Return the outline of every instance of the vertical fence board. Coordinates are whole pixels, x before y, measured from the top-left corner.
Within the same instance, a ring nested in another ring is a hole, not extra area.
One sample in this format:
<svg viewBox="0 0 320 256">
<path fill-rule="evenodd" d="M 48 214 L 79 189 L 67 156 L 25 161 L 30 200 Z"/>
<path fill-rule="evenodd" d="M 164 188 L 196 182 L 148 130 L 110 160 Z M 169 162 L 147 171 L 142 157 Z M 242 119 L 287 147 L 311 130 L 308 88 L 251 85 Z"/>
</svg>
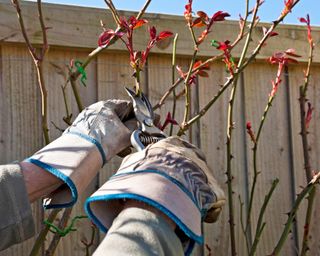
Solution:
<svg viewBox="0 0 320 256">
<path fill-rule="evenodd" d="M 300 120 L 298 98 L 298 88 L 303 78 L 302 67 L 295 66 L 289 68 L 290 104 L 289 110 L 284 83 L 279 88 L 278 94 L 267 118 L 259 145 L 258 157 L 259 175 L 252 219 L 254 231 L 259 209 L 270 186 L 273 178 L 278 177 L 280 181 L 265 215 L 266 226 L 258 249 L 258 255 L 265 255 L 271 252 L 279 237 L 292 203 L 291 186 L 295 185 L 297 193 L 306 184 L 303 163 L 300 130 Z M 0 79 L 0 105 L 2 113 L 0 117 L 0 160 L 3 164 L 29 156 L 42 146 L 42 134 L 40 122 L 40 98 L 34 66 L 25 46 L 1 45 Z M 238 194 L 244 202 L 249 188 L 246 185 L 246 157 L 249 162 L 249 183 L 252 178 L 252 155 L 250 139 L 244 137 L 245 132 L 244 127 L 245 121 L 251 121 L 254 131 L 256 131 L 271 89 L 271 79 L 275 78 L 277 68 L 254 62 L 244 73 L 244 93 L 239 85 L 235 105 L 235 124 L 233 150 L 234 159 L 232 165 L 234 176 L 234 203 L 236 214 L 236 223 L 239 224 L 239 211 Z M 97 100 L 104 100 L 114 98 L 129 99 L 124 90 L 124 86 L 132 87 L 134 83 L 127 53 L 116 51 L 106 52 L 86 68 L 88 79 L 86 88 L 77 83 L 83 100 L 83 105 L 87 106 Z M 226 131 L 229 90 L 222 96 L 201 120 L 200 125 L 201 146 L 216 177 L 226 193 Z M 71 59 L 80 60 L 84 59 L 88 52 L 72 49 L 68 51 L 52 48 L 45 62 L 45 74 L 49 100 L 49 122 L 51 139 L 58 137 L 61 133 L 50 123 L 51 121 L 64 130 L 67 126 L 62 119 L 65 114 L 63 99 L 60 86 L 64 84 L 64 77 L 60 71 L 68 72 L 65 66 Z M 171 57 L 163 55 L 150 55 L 149 61 L 148 79 L 144 80 L 145 71 L 142 75 L 142 83 L 148 86 L 149 97 L 154 105 L 171 85 Z M 320 135 L 319 97 L 320 91 L 318 84 L 320 79 L 320 67 L 313 67 L 308 97 L 314 108 L 314 112 L 309 131 L 309 137 L 312 168 L 318 171 L 320 146 L 317 139 Z M 230 253 L 230 245 L 227 207 L 225 207 L 219 221 L 212 225 L 205 225 L 205 239 L 215 255 L 226 255 Z M 82 221 L 76 225 L 79 230 L 62 239 L 55 255 L 84 255 L 85 251 L 80 239 L 85 235 L 88 240 L 91 234 L 89 221 Z M 211 66 L 210 77 L 199 79 L 200 108 L 213 97 L 224 80 L 224 64 L 215 64 Z M 320 250 L 320 245 L 316 238 L 320 235 L 318 217 L 320 204 L 318 191 L 315 203 L 311 233 L 310 255 L 317 255 Z M 31 250 L 34 238 L 0 253 L 0 255 L 24 255 Z M 99 174 L 99 185 L 103 184 L 106 180 L 119 166 L 121 159 L 117 157 L 106 165 Z M 81 198 L 71 216 L 82 215 L 84 199 L 97 188 L 97 180 L 95 180 Z M 239 225 L 236 225 L 236 234 L 238 255 L 246 255 L 244 239 Z M 282 255 L 295 255 L 296 245 L 290 234 Z M 301 244 L 305 206 L 305 201 L 298 215 L 299 247 Z M 67 96 L 74 119 L 78 113 L 72 91 L 68 84 Z M 172 111 L 172 95 L 159 112 L 163 123 L 167 113 Z M 181 123 L 184 111 L 184 96 L 178 100 L 176 120 Z M 34 203 L 33 208 L 37 229 L 40 225 L 41 211 L 40 203 Z M 179 57 L 177 62 L 185 71 L 189 59 Z M 291 183 L 290 161 L 293 161 L 295 173 L 295 184 Z M 288 110 L 292 115 L 292 123 L 287 122 Z M 294 155 L 289 148 L 290 140 L 292 139 Z M 177 89 L 178 94 L 183 88 L 183 83 Z M 292 127 L 292 138 L 287 132 Z M 174 135 L 179 128 L 175 127 Z M 204 249 L 204 255 L 209 253 Z M 244 150 L 246 143 L 248 147 Z"/>
<path fill-rule="evenodd" d="M 128 96 L 124 89 L 125 86 L 131 88 L 133 87 L 134 81 L 132 77 L 132 70 L 129 64 L 129 56 L 124 53 L 118 53 L 114 54 L 110 53 L 106 53 L 98 56 L 97 61 L 97 76 L 98 96 L 98 100 L 118 99 L 122 99 L 129 100 Z M 105 165 L 103 169 L 99 174 L 99 186 L 103 185 L 110 176 L 115 173 L 121 162 L 121 158 L 116 156 L 110 162 Z"/>
<path fill-rule="evenodd" d="M 172 80 L 171 57 L 159 56 L 152 55 L 149 59 L 149 98 L 152 105 L 155 105 L 164 94 L 169 88 L 172 84 Z M 161 115 L 161 123 L 162 125 L 169 111 L 172 115 L 173 99 L 172 93 L 166 100 L 164 105 L 160 109 L 155 112 Z M 175 118 L 179 124 L 183 121 L 184 108 L 184 97 L 180 97 L 176 103 L 176 111 Z M 183 58 L 177 58 L 177 65 L 182 66 L 183 69 L 186 70 L 187 60 Z M 183 82 L 176 89 L 177 94 L 181 93 L 183 89 Z M 173 134 L 174 135 L 179 131 L 179 127 L 174 125 Z M 170 125 L 163 131 L 169 134 Z M 178 78 L 178 74 L 176 72 L 176 79 Z"/>
<path fill-rule="evenodd" d="M 228 102 L 230 90 L 226 90 L 222 96 L 218 99 L 205 116 L 201 118 L 200 124 L 201 138 L 201 146 L 206 155 L 208 163 L 212 170 L 215 177 L 224 190 L 227 198 L 226 171 L 226 140 L 227 114 Z M 243 182 L 243 174 L 245 166 L 243 163 L 243 150 L 239 150 L 243 145 L 238 141 L 242 139 L 238 133 L 241 132 L 241 101 L 237 95 L 234 108 L 234 119 L 236 128 L 233 135 L 234 138 L 232 148 L 234 158 L 232 162 L 232 171 L 234 178 L 233 182 L 235 218 L 236 223 L 239 223 L 239 205 L 238 197 L 240 193 L 243 201 L 245 188 L 240 186 Z M 210 248 L 215 255 L 225 255 L 230 254 L 230 237 L 228 221 L 229 220 L 228 209 L 228 201 L 226 204 L 217 223 L 205 225 L 205 242 Z M 199 85 L 200 97 L 200 109 L 206 105 L 216 94 L 225 80 L 225 68 L 223 64 L 212 64 L 209 73 L 209 78 L 202 78 Z M 243 253 L 245 248 L 245 244 L 241 235 L 240 226 L 236 225 L 236 242 L 239 255 Z M 205 253 L 209 252 L 205 248 Z"/>
<path fill-rule="evenodd" d="M 63 120 L 63 118 L 66 114 L 61 86 L 64 86 L 68 73 L 67 65 L 69 64 L 71 59 L 78 60 L 84 59 L 88 53 L 69 50 L 70 51 L 60 50 L 50 50 L 46 60 L 44 70 L 46 84 L 48 92 L 48 120 L 51 138 L 53 140 L 62 134 L 60 130 L 56 129 L 54 125 L 62 129 L 69 127 Z M 85 246 L 80 242 L 85 236 L 87 240 L 90 240 L 91 234 L 91 221 L 82 219 L 77 221 L 76 224 L 77 232 L 72 232 L 62 239 L 57 248 L 56 253 L 58 255 L 85 255 Z M 97 88 L 96 87 L 96 64 L 94 60 L 86 69 L 88 79 L 86 82 L 86 88 L 82 85 L 79 77 L 77 85 L 82 102 L 85 107 L 96 101 Z M 72 218 L 76 216 L 85 215 L 83 206 L 86 199 L 95 189 L 97 180 L 94 179 L 84 193 L 80 195 L 78 201 L 74 207 L 68 225 Z M 67 84 L 66 96 L 69 107 L 72 114 L 72 120 L 75 119 L 79 112 L 70 84 Z M 46 243 L 47 247 L 49 245 L 51 240 L 49 238 Z M 46 216 L 50 213 L 46 212 Z M 62 212 L 59 215 L 61 218 Z"/>
<path fill-rule="evenodd" d="M 0 133 L 0 161 L 2 165 L 16 160 L 20 161 L 29 156 L 42 146 L 42 132 L 41 128 L 39 96 L 36 77 L 34 71 L 34 65 L 25 47 L 20 47 L 4 45 L 1 48 L 1 67 L 0 102 L 1 106 Z M 34 237 L 27 241 L 1 252 L 0 255 L 6 256 L 15 255 L 25 255 L 26 252 L 30 251 L 34 241 Z M 36 226 L 36 230 L 38 230 L 41 222 L 42 211 L 39 202 L 32 204 L 32 208 Z"/>
<path fill-rule="evenodd" d="M 255 228 L 261 206 L 265 196 L 269 190 L 273 179 L 278 178 L 280 181 L 269 204 L 264 220 L 266 222 L 266 226 L 260 240 L 261 240 L 258 250 L 258 255 L 265 255 L 271 252 L 279 238 L 284 224 L 287 218 L 286 214 L 291 208 L 291 181 L 289 168 L 290 164 L 289 139 L 288 133 L 289 125 L 287 121 L 287 104 L 285 94 L 286 90 L 282 83 L 276 97 L 266 119 L 258 145 L 257 160 L 258 171 L 261 172 L 258 178 L 256 189 L 255 198 L 253 202 L 252 216 L 253 234 L 255 233 Z M 270 81 L 276 77 L 277 67 L 264 64 L 255 63 L 247 68 L 244 75 L 245 87 L 246 120 L 252 122 L 253 131 L 257 132 L 260 121 L 270 93 L 272 88 Z M 290 235 L 285 247 L 282 252 L 283 255 L 293 255 L 296 249 L 294 241 L 291 241 Z M 250 164 L 249 183 L 251 187 L 253 175 L 252 153 L 249 148 L 249 162 Z"/>
<path fill-rule="evenodd" d="M 102 54 L 97 57 L 97 76 L 98 96 L 98 100 L 119 99 L 123 99 L 130 100 L 124 89 L 125 86 L 131 88 L 133 87 L 134 83 L 132 76 L 132 70 L 129 64 L 129 58 L 128 54 L 124 53 L 111 53 L 107 52 L 109 53 Z M 116 156 L 108 162 L 99 173 L 99 186 L 103 185 L 107 181 L 110 176 L 116 172 L 121 163 L 122 158 Z M 105 234 L 101 233 L 101 240 Z"/>
<path fill-rule="evenodd" d="M 306 67 L 300 66 L 294 66 L 289 69 L 291 95 L 291 110 L 293 114 L 292 125 L 294 152 L 295 169 L 297 178 L 296 187 L 297 192 L 301 192 L 301 187 L 305 187 L 307 183 L 304 167 L 304 162 L 302 144 L 300 133 L 301 129 L 300 121 L 299 94 L 299 88 L 303 83 L 304 76 L 303 71 Z M 320 67 L 312 67 L 309 85 L 307 93 L 307 98 L 314 108 L 310 125 L 308 137 L 309 146 L 310 162 L 312 170 L 319 171 L 320 161 L 319 157 L 320 147 L 318 140 L 320 133 L 319 127 L 320 123 L 320 106 L 319 102 L 320 92 L 319 86 L 320 72 Z M 316 198 L 314 202 L 314 211 L 312 217 L 312 222 L 310 228 L 310 235 L 309 239 L 310 255 L 318 255 L 320 247 L 320 244 L 317 238 L 320 234 L 319 227 L 320 223 L 318 218 L 320 211 L 319 207 L 320 203 L 319 196 L 320 194 L 318 185 L 317 187 Z M 305 200 L 299 209 L 297 222 L 298 221 L 300 237 L 300 248 L 301 246 L 302 238 L 304 227 L 305 214 L 307 205 L 307 201 Z"/>
</svg>

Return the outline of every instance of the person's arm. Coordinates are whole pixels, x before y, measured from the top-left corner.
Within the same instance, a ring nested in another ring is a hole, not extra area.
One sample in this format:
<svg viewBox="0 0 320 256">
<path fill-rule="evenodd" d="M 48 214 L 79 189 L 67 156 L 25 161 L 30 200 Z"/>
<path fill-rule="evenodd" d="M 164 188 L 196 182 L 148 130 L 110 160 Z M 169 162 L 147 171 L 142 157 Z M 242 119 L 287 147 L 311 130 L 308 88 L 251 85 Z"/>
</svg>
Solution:
<svg viewBox="0 0 320 256">
<path fill-rule="evenodd" d="M 88 107 L 81 112 L 71 126 L 58 138 L 19 164 L 6 165 L 0 166 L 0 251 L 12 245 L 23 241 L 34 235 L 34 225 L 30 203 L 47 195 L 49 200 L 44 200 L 44 207 L 66 207 L 71 206 L 76 202 L 78 195 L 82 193 L 90 182 L 95 176 L 103 164 L 123 149 L 130 145 L 130 137 L 131 131 L 128 127 L 135 127 L 136 120 L 130 120 L 125 123 L 121 122 L 132 112 L 132 106 L 130 102 L 118 100 L 109 100 L 96 103 Z"/>
<path fill-rule="evenodd" d="M 64 183 L 59 179 L 55 176 L 50 173 L 45 171 L 41 168 L 31 163 L 27 162 L 21 162 L 20 164 L 23 176 L 25 183 L 28 196 L 30 203 L 32 203 L 37 200 L 47 195 L 56 189 Z"/>
<path fill-rule="evenodd" d="M 155 208 L 141 202 L 129 200 L 124 203 L 124 208 L 116 218 L 107 234 L 93 254 L 95 256 L 101 256 L 106 255 L 106 251 L 110 255 L 124 256 L 128 255 L 147 256 L 179 256 L 183 255 L 183 248 L 180 240 L 174 231 L 176 226 L 174 222 L 164 214 Z"/>
<path fill-rule="evenodd" d="M 35 231 L 33 218 L 23 174 L 19 165 L 20 164 L 10 164 L 6 165 L 0 165 L 0 239 L 0 251 L 14 244 L 19 243 L 33 236 Z"/>
</svg>

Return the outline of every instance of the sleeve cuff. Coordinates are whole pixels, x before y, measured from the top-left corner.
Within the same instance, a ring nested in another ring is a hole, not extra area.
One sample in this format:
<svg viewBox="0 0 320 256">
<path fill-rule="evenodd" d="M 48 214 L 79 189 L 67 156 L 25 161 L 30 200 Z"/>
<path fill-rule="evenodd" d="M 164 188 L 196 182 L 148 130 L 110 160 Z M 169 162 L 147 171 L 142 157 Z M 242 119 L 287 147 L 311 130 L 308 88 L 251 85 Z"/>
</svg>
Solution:
<svg viewBox="0 0 320 256">
<path fill-rule="evenodd" d="M 33 236 L 35 232 L 34 227 L 34 222 L 26 188 L 23 175 L 20 166 L 17 164 L 11 164 L 0 167 L 0 213 L 1 217 L 0 222 L 0 235 L 1 239 L 0 244 L 0 251 L 14 244 L 19 243 Z"/>
</svg>

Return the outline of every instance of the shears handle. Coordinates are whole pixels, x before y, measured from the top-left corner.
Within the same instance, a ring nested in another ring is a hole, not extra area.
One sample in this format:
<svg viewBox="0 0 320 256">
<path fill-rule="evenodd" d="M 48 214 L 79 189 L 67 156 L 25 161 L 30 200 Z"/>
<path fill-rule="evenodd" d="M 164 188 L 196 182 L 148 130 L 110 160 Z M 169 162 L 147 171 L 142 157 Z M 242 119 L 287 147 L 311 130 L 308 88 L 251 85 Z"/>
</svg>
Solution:
<svg viewBox="0 0 320 256">
<path fill-rule="evenodd" d="M 141 130 L 136 130 L 131 134 L 131 138 L 130 138 L 132 146 L 138 151 L 144 150 L 147 145 L 155 143 L 166 137 L 164 136 L 154 136 L 143 133 Z"/>
</svg>

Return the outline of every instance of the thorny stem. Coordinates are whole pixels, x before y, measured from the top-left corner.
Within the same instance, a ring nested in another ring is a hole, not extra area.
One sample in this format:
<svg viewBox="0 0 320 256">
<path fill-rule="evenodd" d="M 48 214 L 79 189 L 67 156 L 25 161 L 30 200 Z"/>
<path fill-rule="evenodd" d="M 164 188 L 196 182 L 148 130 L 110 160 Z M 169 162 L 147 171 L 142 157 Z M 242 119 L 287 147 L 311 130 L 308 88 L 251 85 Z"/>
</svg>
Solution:
<svg viewBox="0 0 320 256">
<path fill-rule="evenodd" d="M 79 113 L 80 112 L 84 109 L 81 98 L 77 89 L 76 82 L 77 81 L 71 78 L 70 81 L 71 87 L 73 91 L 74 97 L 75 97 L 78 109 Z"/>
<path fill-rule="evenodd" d="M 94 240 L 95 236 L 96 228 L 93 224 L 91 227 L 91 238 L 89 243 L 85 242 L 87 241 L 81 240 L 81 242 L 85 245 L 86 249 L 86 256 L 90 256 L 90 251 L 89 251 L 91 246 L 94 244 Z"/>
<path fill-rule="evenodd" d="M 295 217 L 299 207 L 302 201 L 308 193 L 309 194 L 314 189 L 316 184 L 318 184 L 318 183 L 320 176 L 320 171 L 318 174 L 314 175 L 312 179 L 304 189 L 299 194 L 297 197 L 291 210 L 288 214 L 288 218 L 280 238 L 271 255 L 274 256 L 279 255 L 280 252 L 286 240 L 289 233 L 290 233 L 291 227 L 294 221 L 295 221 Z"/>
<path fill-rule="evenodd" d="M 109 44 L 103 47 L 98 47 L 91 52 L 83 62 L 82 67 L 84 70 L 92 60 L 102 51 L 107 48 L 111 45 L 115 43 L 118 39 L 118 37 L 114 36 L 116 37 L 113 37 Z M 136 19 L 140 19 L 142 17 L 145 12 L 151 1 L 152 0 L 147 0 L 137 16 L 136 15 Z M 70 78 L 68 79 L 76 81 L 80 74 L 80 73 L 77 69 L 70 74 Z M 116 31 L 120 30 L 120 28 L 119 27 Z"/>
<path fill-rule="evenodd" d="M 261 132 L 266 118 L 269 110 L 272 105 L 272 103 L 274 99 L 274 97 L 269 97 L 269 99 L 261 119 L 256 137 L 253 148 L 253 168 L 254 174 L 252 184 L 250 191 L 250 194 L 248 208 L 247 212 L 246 229 L 246 235 L 251 229 L 251 215 L 255 190 L 257 182 L 258 175 L 260 174 L 257 169 L 257 152 L 258 144 Z"/>
<path fill-rule="evenodd" d="M 195 49 L 193 55 L 190 65 L 188 73 L 184 81 L 185 87 L 185 109 L 184 116 L 182 124 L 182 128 L 186 123 L 190 116 L 190 105 L 191 101 L 190 88 L 189 80 L 192 72 L 192 68 L 195 62 L 196 57 L 197 53 L 197 51 L 199 50 Z"/>
<path fill-rule="evenodd" d="M 34 59 L 35 63 L 37 72 L 38 82 L 41 94 L 41 109 L 42 125 L 42 129 L 44 137 L 45 143 L 46 145 L 50 143 L 49 132 L 47 121 L 47 114 L 48 110 L 47 105 L 47 91 L 45 86 L 44 79 L 42 61 L 36 60 L 35 60 Z"/>
<path fill-rule="evenodd" d="M 310 75 L 310 71 L 313 58 L 314 45 L 312 40 L 308 42 L 310 43 L 308 61 L 306 73 L 305 74 L 304 85 L 299 88 L 300 95 L 299 99 L 300 109 L 301 136 L 303 148 L 304 162 L 306 176 L 308 183 L 312 178 L 312 171 L 310 161 L 309 149 L 308 136 L 307 138 L 308 133 L 305 119 L 306 115 L 306 109 L 305 111 L 306 104 L 307 98 L 306 100 L 306 95 L 309 83 Z M 309 235 L 311 223 L 312 212 L 316 191 L 316 187 L 310 191 L 308 199 L 307 209 L 304 226 L 304 232 L 302 242 L 302 246 L 300 256 L 305 256 L 309 248 L 308 243 L 309 239 Z"/>
<path fill-rule="evenodd" d="M 70 81 L 72 88 L 77 104 L 79 112 L 81 112 L 83 108 L 83 107 L 76 85 L 76 81 L 80 74 L 81 73 L 77 70 L 73 71 L 75 72 L 70 72 L 67 82 Z M 81 68 L 85 69 L 88 64 L 104 49 L 108 47 L 97 47 L 96 49 L 91 52 L 83 63 Z M 33 256 L 37 255 L 40 248 L 49 230 L 48 226 L 45 226 L 43 230 L 40 233 L 35 244 L 39 243 L 41 243 L 37 245 L 38 249 L 32 255 L 33 249 L 30 255 Z M 138 18 L 139 20 L 144 13 L 151 1 L 152 0 L 147 0 L 141 10 L 137 16 L 137 20 Z M 54 209 L 50 214 L 48 221 L 53 222 L 57 215 L 60 210 L 59 210 Z M 70 216 L 70 214 L 68 214 L 68 210 L 67 208 L 62 216 L 66 216 L 66 222 L 67 222 Z M 116 37 L 115 36 L 108 46 L 116 42 L 118 38 Z M 52 241 L 52 245 L 55 241 L 59 242 L 60 238 L 55 239 L 55 237 Z"/>
<path fill-rule="evenodd" d="M 61 86 L 62 91 L 63 95 L 64 103 L 66 112 L 66 116 L 63 119 L 66 123 L 67 124 L 70 126 L 72 124 L 71 121 L 72 114 L 70 114 L 70 111 L 68 105 L 66 94 L 65 88 L 66 88 L 65 86 Z"/>
<path fill-rule="evenodd" d="M 264 202 L 260 210 L 257 224 L 256 229 L 256 231 L 254 239 L 253 244 L 250 251 L 249 256 L 253 256 L 254 255 L 257 248 L 258 243 L 260 239 L 261 235 L 266 223 L 262 223 L 264 214 L 268 204 L 270 200 L 275 189 L 279 182 L 279 179 L 275 179 L 272 183 L 271 187 L 268 193 L 265 197 Z"/>
<path fill-rule="evenodd" d="M 311 46 L 309 52 L 309 56 L 307 70 L 305 75 L 304 84 L 304 85 L 299 88 L 300 90 L 300 95 L 299 99 L 300 107 L 300 113 L 301 135 L 303 147 L 304 159 L 304 164 L 306 175 L 307 181 L 310 181 L 312 178 L 312 172 L 310 163 L 309 148 L 307 136 L 308 133 L 305 120 L 306 112 L 305 108 L 307 100 L 306 98 L 306 94 L 308 87 L 310 76 L 310 70 L 313 59 L 313 46 Z"/>
<path fill-rule="evenodd" d="M 140 69 L 141 68 L 137 67 L 135 73 L 135 91 L 136 95 L 140 95 L 141 91 L 140 86 Z"/>
<path fill-rule="evenodd" d="M 180 135 L 184 133 L 194 122 L 198 121 L 201 117 L 205 115 L 208 110 L 213 104 L 229 86 L 232 82 L 234 78 L 235 77 L 239 75 L 246 67 L 249 63 L 254 60 L 257 55 L 260 51 L 265 42 L 273 31 L 278 25 L 286 17 L 287 13 L 282 15 L 277 19 L 277 20 L 273 22 L 273 24 L 265 34 L 257 46 L 249 57 L 237 70 L 234 74 L 233 78 L 229 77 L 227 81 L 221 88 L 217 94 L 200 110 L 198 114 L 193 117 L 179 130 L 178 135 Z M 301 0 L 296 0 L 292 6 L 292 9 L 297 3 Z"/>
<path fill-rule="evenodd" d="M 49 144 L 50 140 L 49 136 L 49 132 L 47 120 L 47 92 L 44 79 L 42 62 L 48 49 L 48 45 L 47 41 L 46 30 L 44 23 L 41 6 L 41 0 L 37 0 L 37 5 L 40 25 L 41 25 L 43 40 L 42 50 L 40 55 L 37 55 L 36 50 L 32 45 L 27 34 L 22 15 L 19 0 L 11 0 L 16 10 L 17 15 L 21 30 L 28 49 L 31 56 L 34 62 L 37 72 L 38 84 L 41 94 L 41 108 L 42 128 L 45 144 Z"/>
<path fill-rule="evenodd" d="M 48 45 L 46 33 L 46 28 L 44 24 L 44 21 L 42 13 L 41 2 L 40 0 L 37 1 L 38 14 L 42 32 L 43 40 L 43 44 L 40 56 L 37 55 L 36 50 L 32 45 L 27 34 L 23 19 L 21 12 L 20 4 L 18 0 L 11 0 L 15 8 L 22 33 L 23 36 L 30 54 L 35 64 L 37 72 L 38 82 L 39 87 L 41 94 L 41 106 L 42 128 L 43 134 L 44 136 L 45 144 L 49 144 L 50 140 L 48 127 L 47 122 L 47 91 L 45 86 L 43 72 L 43 68 L 42 63 L 46 54 L 48 49 Z M 34 245 L 30 254 L 31 256 L 37 255 L 44 241 L 46 236 L 49 229 L 48 227 L 44 226 L 39 235 Z M 50 215 L 49 220 L 53 221 L 59 210 L 54 210 Z"/>
<path fill-rule="evenodd" d="M 233 82 L 233 87 L 230 98 L 229 102 L 228 113 L 228 118 L 227 139 L 227 169 L 226 173 L 227 177 L 228 197 L 229 213 L 229 221 L 230 235 L 231 251 L 231 255 L 235 256 L 237 254 L 236 250 L 235 235 L 234 211 L 233 196 L 232 180 L 233 180 L 231 161 L 233 157 L 232 154 L 231 142 L 232 140 L 232 130 L 234 129 L 233 114 L 234 95 L 237 81 L 237 79 L 236 78 Z"/>
<path fill-rule="evenodd" d="M 173 43 L 172 63 L 172 83 L 173 85 L 175 81 L 176 63 L 176 50 L 178 35 L 178 33 L 177 33 L 174 38 Z M 176 97 L 175 88 L 173 91 L 173 102 L 172 113 L 172 117 L 173 121 L 175 119 L 176 105 Z M 173 123 L 171 123 L 170 128 L 170 130 L 169 135 L 171 136 L 173 132 Z"/>
<path fill-rule="evenodd" d="M 240 206 L 240 221 L 241 229 L 243 233 L 244 237 L 246 233 L 245 234 L 245 229 L 243 219 L 243 212 L 244 202 L 241 201 L 241 197 L 239 193 L 238 197 Z M 246 247 L 248 253 L 249 251 L 249 244 L 250 243 L 246 242 Z"/>
<path fill-rule="evenodd" d="M 189 82 L 191 76 L 198 51 L 198 46 L 197 41 L 195 36 L 194 31 L 190 24 L 188 24 L 188 27 L 191 34 L 194 45 L 194 51 L 193 55 L 189 68 L 188 72 L 184 81 L 185 87 L 185 109 L 184 116 L 182 124 L 182 128 L 184 125 L 190 117 L 190 113 L 191 105 L 190 107 L 191 101 L 190 88 L 191 84 Z"/>
<path fill-rule="evenodd" d="M 165 101 L 168 97 L 174 90 L 183 80 L 183 78 L 181 77 L 179 78 L 178 78 L 164 94 L 156 105 L 153 106 L 153 110 L 155 110 L 161 107 L 165 102 Z M 222 52 L 222 54 L 212 57 L 208 59 L 201 64 L 196 68 L 192 70 L 192 74 L 193 74 L 203 67 L 215 61 L 219 60 L 223 58 L 224 54 Z M 243 38 L 247 33 L 242 31 L 241 34 L 240 32 L 237 38 L 230 46 L 230 50 L 234 48 Z"/>
<path fill-rule="evenodd" d="M 43 225 L 43 227 L 39 234 L 37 238 L 29 255 L 30 256 L 34 256 L 38 255 L 40 249 L 46 238 L 48 232 L 50 228 L 48 225 Z M 55 209 L 51 211 L 47 221 L 52 223 L 55 219 L 57 215 L 61 210 L 62 209 Z"/>
<path fill-rule="evenodd" d="M 121 24 L 119 15 L 116 8 L 115 7 L 112 1 L 110 0 L 105 0 L 105 2 L 110 10 L 111 10 L 113 17 L 117 25 L 120 26 Z"/>
<path fill-rule="evenodd" d="M 230 97 L 228 109 L 228 116 L 227 139 L 227 177 L 228 191 L 229 213 L 230 239 L 231 245 L 231 255 L 237 255 L 236 248 L 235 238 L 234 221 L 234 214 L 233 195 L 232 182 L 233 178 L 232 171 L 232 166 L 231 162 L 232 158 L 232 132 L 234 128 L 233 113 L 235 97 L 236 93 L 238 76 L 234 79 Z M 252 18 L 251 26 L 247 35 L 245 44 L 242 51 L 239 62 L 238 61 L 237 67 L 241 66 L 246 56 L 247 51 L 252 37 L 252 33 L 257 13 L 259 6 L 259 0 L 257 1 Z"/>
<path fill-rule="evenodd" d="M 45 253 L 45 256 L 49 256 L 53 255 L 56 249 L 61 238 L 61 236 L 59 233 L 55 233 L 53 238 L 48 248 Z M 70 208 L 66 208 L 63 213 L 62 217 L 59 223 L 59 229 L 63 229 L 66 227 L 71 214 L 71 212 L 73 208 L 71 206 Z"/>
<path fill-rule="evenodd" d="M 311 225 L 311 221 L 313 210 L 313 206 L 315 198 L 316 192 L 316 187 L 315 187 L 309 192 L 308 199 L 307 211 L 306 213 L 304 226 L 304 230 L 302 242 L 302 246 L 300 254 L 300 256 L 302 256 L 306 255 L 306 254 L 309 249 L 309 245 L 308 247 L 310 229 Z"/>
</svg>

